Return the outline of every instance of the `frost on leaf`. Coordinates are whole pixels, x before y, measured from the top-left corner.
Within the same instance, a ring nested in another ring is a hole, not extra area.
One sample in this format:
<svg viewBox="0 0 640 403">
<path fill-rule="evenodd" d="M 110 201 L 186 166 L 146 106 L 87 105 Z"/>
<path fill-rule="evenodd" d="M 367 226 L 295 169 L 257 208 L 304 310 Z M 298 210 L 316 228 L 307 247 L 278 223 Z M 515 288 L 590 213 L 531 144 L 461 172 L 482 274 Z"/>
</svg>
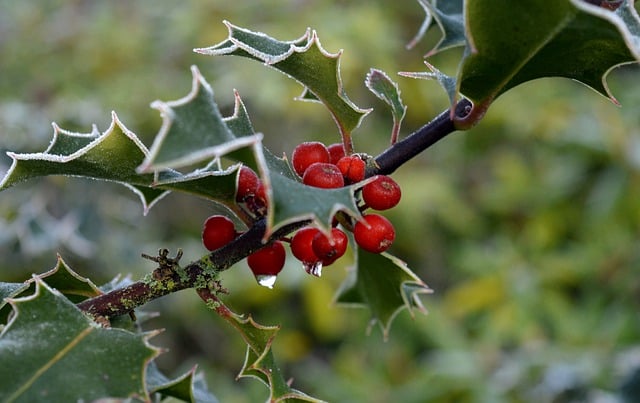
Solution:
<svg viewBox="0 0 640 403">
<path fill-rule="evenodd" d="M 121 398 L 136 397 L 148 399 L 144 381 L 145 367 L 160 352 L 148 344 L 148 339 L 154 334 L 136 334 L 119 329 L 99 327 L 83 313 L 70 301 L 39 278 L 35 278 L 35 292 L 31 296 L 8 299 L 14 310 L 14 315 L 0 335 L 0 378 L 11 382 L 0 382 L 0 401 L 92 401 L 103 398 Z"/>
<path fill-rule="evenodd" d="M 418 2 L 425 12 L 426 16 L 424 21 L 415 37 L 407 45 L 408 48 L 413 48 L 424 36 L 430 27 L 436 23 L 442 34 L 441 39 L 427 55 L 432 55 L 443 50 L 453 47 L 465 45 L 466 41 L 463 16 L 463 0 L 418 0 Z"/>
<path fill-rule="evenodd" d="M 266 326 L 255 322 L 251 316 L 239 315 L 232 311 L 207 289 L 201 289 L 197 291 L 211 308 L 237 331 L 247 345 L 247 349 L 244 363 L 238 377 L 249 377 L 260 380 L 269 388 L 270 394 L 268 401 L 273 402 L 296 401 L 317 402 L 321 401 L 292 388 L 290 383 L 285 378 L 282 372 L 276 363 L 272 349 L 272 343 L 281 326 Z"/>
<path fill-rule="evenodd" d="M 385 340 L 388 336 L 391 323 L 397 314 L 404 309 L 408 309 L 412 315 L 414 308 L 424 311 L 419 295 L 433 292 L 426 284 L 407 267 L 406 263 L 386 253 L 378 254 L 369 253 L 358 247 L 356 266 L 352 268 L 348 277 L 338 291 L 335 303 L 342 305 L 369 308 L 372 316 L 372 324 L 380 324 Z"/>
<path fill-rule="evenodd" d="M 405 115 L 407 107 L 402 101 L 400 91 L 397 84 L 391 80 L 387 74 L 380 70 L 376 69 L 371 69 L 366 78 L 365 83 L 368 89 L 387 104 L 391 110 L 393 121 L 393 127 L 391 137 L 391 144 L 394 144 L 397 140 L 402 121 Z"/>
<path fill-rule="evenodd" d="M 472 111 L 463 118 L 456 119 L 456 128 L 461 129 L 469 128 L 481 119 L 491 103 L 501 94 L 522 83 L 544 77 L 564 77 L 578 81 L 616 102 L 606 83 L 608 73 L 621 64 L 640 61 L 640 20 L 632 0 L 626 0 L 616 11 L 594 5 L 582 0 L 562 0 L 550 2 L 546 0 L 526 0 L 515 2 L 509 0 L 441 1 L 419 0 L 429 15 L 421 31 L 432 24 L 433 17 L 443 32 L 443 39 L 433 51 L 444 50 L 448 34 L 459 22 L 464 22 L 465 42 L 453 40 L 452 44 L 462 44 L 466 45 L 456 77 L 456 89 L 452 104 L 463 96 L 471 100 L 474 105 Z M 427 73 L 422 78 L 430 76 L 438 78 L 437 74 Z M 458 16 L 458 9 L 460 5 L 464 7 Z"/>
<path fill-rule="evenodd" d="M 322 47 L 315 31 L 307 30 L 305 34 L 297 40 L 289 41 L 279 41 L 264 34 L 238 27 L 225 21 L 229 34 L 227 39 L 211 47 L 195 49 L 197 53 L 208 55 L 234 55 L 246 57 L 262 62 L 266 65 L 274 68 L 301 83 L 304 87 L 303 93 L 298 99 L 322 102 L 328 109 L 335 121 L 342 135 L 349 137 L 351 132 L 358 127 L 362 119 L 369 111 L 358 107 L 348 98 L 344 90 L 339 70 L 339 64 L 340 52 L 333 54 L 326 52 Z"/>
<path fill-rule="evenodd" d="M 140 197 L 146 211 L 167 192 L 162 189 L 150 189 L 155 177 L 153 173 L 137 174 L 136 169 L 149 152 L 136 135 L 125 127 L 113 112 L 110 127 L 103 133 L 99 133 L 95 125 L 90 133 L 75 133 L 62 129 L 55 124 L 53 138 L 49 146 L 44 152 L 23 154 L 10 152 L 8 154 L 13 160 L 10 168 L 0 183 L 0 191 L 16 184 L 33 178 L 52 175 L 78 176 L 109 181 L 123 184 L 131 189 Z"/>
</svg>

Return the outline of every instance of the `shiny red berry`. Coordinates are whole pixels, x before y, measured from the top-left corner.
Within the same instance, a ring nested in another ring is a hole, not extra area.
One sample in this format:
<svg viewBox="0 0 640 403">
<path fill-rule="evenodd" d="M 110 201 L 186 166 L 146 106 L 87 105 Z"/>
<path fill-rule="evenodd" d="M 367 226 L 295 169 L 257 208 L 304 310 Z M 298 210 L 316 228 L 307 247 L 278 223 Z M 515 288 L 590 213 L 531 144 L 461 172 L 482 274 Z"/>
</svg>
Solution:
<svg viewBox="0 0 640 403">
<path fill-rule="evenodd" d="M 297 231 L 291 241 L 291 250 L 293 255 L 302 262 L 308 264 L 314 264 L 320 261 L 320 260 L 313 250 L 312 243 L 316 234 L 320 233 L 319 229 L 312 227 L 304 227 Z"/>
<path fill-rule="evenodd" d="M 350 155 L 341 158 L 336 164 L 336 165 L 341 172 L 346 182 L 351 183 L 357 183 L 363 180 L 365 176 L 365 172 L 366 164 L 359 156 L 355 155 Z"/>
<path fill-rule="evenodd" d="M 315 235 L 312 242 L 312 248 L 314 253 L 322 262 L 324 266 L 328 266 L 344 255 L 347 249 L 348 239 L 345 233 L 341 230 L 337 228 L 332 228 L 330 237 L 321 231 L 318 231 Z"/>
<path fill-rule="evenodd" d="M 329 163 L 336 164 L 341 158 L 345 156 L 345 152 L 344 147 L 342 143 L 334 143 L 327 146 L 327 147 L 330 157 Z"/>
<path fill-rule="evenodd" d="M 362 197 L 365 203 L 370 207 L 376 210 L 387 210 L 397 205 L 401 198 L 401 191 L 400 187 L 391 177 L 384 175 L 378 175 L 375 180 L 365 185 L 362 189 Z"/>
<path fill-rule="evenodd" d="M 313 142 L 303 142 L 294 148 L 291 158 L 291 162 L 294 170 L 298 175 L 303 176 L 307 168 L 314 163 L 320 162 L 327 163 L 330 161 L 330 156 L 326 146 L 320 142 L 315 141 Z"/>
<path fill-rule="evenodd" d="M 341 172 L 335 165 L 328 163 L 322 163 L 318 162 L 310 165 L 305 172 L 303 178 L 303 183 L 310 186 L 327 189 L 332 188 L 338 188 L 344 186 L 344 179 Z"/>
<path fill-rule="evenodd" d="M 389 220 L 382 216 L 377 214 L 369 214 L 363 216 L 362 220 L 356 222 L 353 232 L 356 243 L 364 250 L 374 253 L 381 253 L 388 249 L 392 244 L 395 239 L 395 231 L 393 226 Z"/>
<path fill-rule="evenodd" d="M 276 241 L 251 254 L 247 258 L 247 262 L 251 270 L 255 276 L 275 276 L 281 271 L 284 266 L 286 255 L 285 249 L 281 241 Z"/>
<path fill-rule="evenodd" d="M 256 195 L 259 188 L 261 182 L 257 174 L 250 168 L 246 166 L 242 166 L 239 171 L 238 176 L 238 180 L 236 194 L 236 201 L 240 202 L 244 201 L 247 197 L 251 197 Z"/>
<path fill-rule="evenodd" d="M 220 215 L 215 215 L 208 217 L 204 224 L 202 234 L 203 245 L 210 251 L 216 250 L 232 241 L 237 235 L 233 222 L 227 217 Z"/>
</svg>

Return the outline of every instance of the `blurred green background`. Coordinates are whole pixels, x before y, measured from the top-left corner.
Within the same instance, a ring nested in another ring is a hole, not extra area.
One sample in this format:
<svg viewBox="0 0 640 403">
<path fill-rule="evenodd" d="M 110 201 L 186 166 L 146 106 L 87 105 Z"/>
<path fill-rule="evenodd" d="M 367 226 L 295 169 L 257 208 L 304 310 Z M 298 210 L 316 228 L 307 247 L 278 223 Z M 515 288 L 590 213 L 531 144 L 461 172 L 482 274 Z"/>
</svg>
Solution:
<svg viewBox="0 0 640 403">
<path fill-rule="evenodd" d="M 624 391 L 629 401 L 640 401 L 632 389 L 640 375 L 640 118 L 640 70 L 627 66 L 612 73 L 609 83 L 622 109 L 575 82 L 551 78 L 526 84 L 500 97 L 477 128 L 450 136 L 400 169 L 395 176 L 405 192 L 400 205 L 388 213 L 399 234 L 392 250 L 436 291 L 423 299 L 429 315 L 399 314 L 385 343 L 376 327 L 367 335 L 368 312 L 331 306 L 332 296 L 345 275 L 348 259 L 326 270 L 322 279 L 310 278 L 291 260 L 273 291 L 260 288 L 243 264 L 224 274 L 228 305 L 238 312 L 250 312 L 262 324 L 283 324 L 274 348 L 277 358 L 296 388 L 331 402 L 614 402 Z M 104 132 L 114 109 L 124 124 L 149 144 L 162 123 L 157 112 L 147 106 L 153 99 L 177 100 L 191 89 L 190 65 L 196 64 L 213 87 L 223 112 L 231 113 L 234 87 L 241 93 L 257 130 L 265 133 L 267 146 L 277 153 L 288 152 L 302 140 L 338 141 L 338 133 L 322 106 L 292 101 L 302 88 L 278 73 L 243 58 L 212 58 L 194 54 L 191 49 L 215 44 L 226 37 L 223 19 L 286 40 L 298 38 L 309 25 L 318 31 L 324 47 L 331 53 L 343 48 L 342 73 L 347 92 L 358 106 L 376 108 L 354 135 L 357 150 L 375 155 L 385 148 L 392 123 L 382 103 L 366 90 L 362 80 L 370 67 L 382 68 L 398 81 L 409 109 L 403 133 L 414 130 L 448 107 L 446 96 L 436 83 L 400 78 L 395 72 L 423 70 L 422 57 L 439 38 L 434 31 L 414 50 L 404 49 L 425 17 L 417 2 L 292 0 L 246 1 L 54 1 L 20 2 L 0 0 L 0 175 L 11 165 L 5 151 L 32 152 L 44 150 L 52 137 L 51 121 L 71 131 L 89 132 L 94 122 Z M 139 277 L 154 267 L 139 254 L 183 247 L 187 260 L 204 254 L 200 241 L 201 224 L 212 211 L 207 202 L 175 194 L 164 199 L 145 217 L 138 199 L 123 187 L 79 179 L 54 177 L 26 183 L 0 194 L 0 272 L 2 281 L 20 281 L 54 266 L 57 252 L 78 272 L 101 284 L 119 273 Z M 256 380 L 234 380 L 244 358 L 243 344 L 226 324 L 206 309 L 193 292 L 185 291 L 151 304 L 150 309 L 163 313 L 146 327 L 167 329 L 152 341 L 170 350 L 158 360 L 164 370 L 174 376 L 198 363 L 212 391 L 223 402 L 264 401 L 267 390 Z M 453 73 L 461 52 L 455 49 L 430 60 L 446 72 Z"/>
</svg>

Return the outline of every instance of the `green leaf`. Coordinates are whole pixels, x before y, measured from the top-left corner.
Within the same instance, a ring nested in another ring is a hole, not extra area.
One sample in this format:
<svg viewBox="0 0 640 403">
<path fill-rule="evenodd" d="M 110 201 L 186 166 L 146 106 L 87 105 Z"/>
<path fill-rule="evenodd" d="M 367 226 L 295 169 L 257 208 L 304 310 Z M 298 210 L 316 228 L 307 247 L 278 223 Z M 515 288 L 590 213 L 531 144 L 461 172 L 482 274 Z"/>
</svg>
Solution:
<svg viewBox="0 0 640 403">
<path fill-rule="evenodd" d="M 70 268 L 58 254 L 56 266 L 52 269 L 36 277 L 42 280 L 50 287 L 61 293 L 73 302 L 77 303 L 85 299 L 97 296 L 103 293 L 99 288 L 88 279 L 79 275 Z"/>
<path fill-rule="evenodd" d="M 238 122 L 240 118 L 234 117 L 228 120 L 236 123 L 234 127 L 243 135 L 238 136 L 228 127 L 215 102 L 212 89 L 202 76 L 196 67 L 192 66 L 193 83 L 191 92 L 180 100 L 166 102 L 160 101 L 153 102 L 152 106 L 160 111 L 163 120 L 163 124 L 139 170 L 141 172 L 150 172 L 163 168 L 177 168 L 196 164 L 200 162 L 219 158 L 224 155 L 236 150 L 253 145 L 261 141 L 261 136 L 248 133 L 246 127 Z M 236 103 L 236 113 L 238 113 L 238 107 Z M 236 95 L 236 102 L 240 100 Z"/>
<path fill-rule="evenodd" d="M 401 76 L 418 79 L 436 80 L 445 91 L 447 93 L 449 100 L 452 105 L 456 102 L 457 94 L 457 81 L 455 77 L 448 76 L 429 63 L 425 61 L 425 65 L 429 68 L 430 72 L 399 72 Z"/>
<path fill-rule="evenodd" d="M 341 52 L 332 55 L 323 49 L 315 31 L 308 30 L 301 38 L 293 41 L 279 41 L 264 34 L 238 27 L 225 21 L 229 34 L 227 39 L 211 47 L 195 49 L 194 51 L 206 55 L 234 55 L 246 57 L 259 61 L 278 70 L 301 83 L 305 88 L 299 100 L 320 101 L 326 106 L 334 119 L 342 135 L 348 137 L 353 130 L 358 127 L 362 119 L 369 111 L 358 107 L 347 97 L 342 84 L 339 69 L 339 60 Z"/>
<path fill-rule="evenodd" d="M 255 322 L 251 316 L 239 315 L 232 311 L 220 301 L 214 293 L 207 289 L 201 289 L 197 291 L 206 304 L 233 327 L 248 345 L 244 363 L 238 377 L 249 377 L 257 379 L 264 383 L 270 390 L 269 402 L 293 401 L 322 402 L 292 388 L 289 382 L 287 382 L 275 361 L 271 347 L 280 326 L 266 326 Z"/>
<path fill-rule="evenodd" d="M 305 185 L 293 177 L 291 170 L 282 168 L 283 160 L 267 156 L 267 162 L 269 169 L 271 185 L 273 189 L 273 199 L 275 206 L 273 213 L 270 217 L 270 232 L 288 223 L 310 219 L 319 227 L 328 231 L 331 226 L 332 219 L 336 212 L 342 211 L 358 219 L 360 214 L 355 201 L 354 194 L 356 186 L 351 186 L 333 189 L 324 189 L 312 187 Z"/>
<path fill-rule="evenodd" d="M 417 34 L 406 47 L 412 48 L 422 39 L 428 30 L 434 23 L 437 24 L 442 34 L 441 39 L 427 55 L 431 55 L 443 50 L 453 47 L 465 45 L 466 41 L 463 14 L 463 0 L 417 0 L 425 11 L 426 17 Z"/>
<path fill-rule="evenodd" d="M 347 306 L 366 307 L 370 309 L 372 317 L 372 324 L 379 323 L 385 340 L 388 336 L 390 325 L 396 315 L 403 309 L 408 309 L 413 315 L 413 309 L 424 310 L 418 295 L 433 292 L 428 286 L 407 267 L 406 263 L 386 253 L 378 254 L 373 254 L 358 248 L 356 266 L 351 269 L 349 276 L 341 286 L 336 297 L 336 303 Z"/>
<path fill-rule="evenodd" d="M 628 0 L 615 12 L 577 0 L 524 0 L 515 2 L 508 0 L 478 0 L 465 2 L 465 15 L 470 49 L 466 52 L 458 73 L 458 91 L 474 102 L 474 111 L 463 121 L 458 123 L 461 128 L 478 121 L 496 97 L 519 84 L 542 77 L 565 77 L 579 81 L 615 101 L 607 86 L 606 77 L 613 68 L 622 64 L 640 60 L 640 20 L 632 2 Z"/>
<path fill-rule="evenodd" d="M 376 69 L 371 69 L 367 75 L 365 82 L 365 84 L 369 90 L 386 103 L 391 109 L 393 121 L 393 126 L 391 138 L 391 143 L 394 144 L 397 140 L 402 121 L 405 115 L 407 106 L 402 101 L 397 83 L 393 82 L 384 71 Z"/>
<path fill-rule="evenodd" d="M 136 170 L 149 152 L 139 139 L 121 123 L 116 114 L 112 113 L 111 126 L 101 135 L 94 126 L 91 133 L 83 134 L 66 131 L 54 124 L 54 133 L 52 142 L 44 152 L 24 154 L 9 152 L 8 154 L 13 160 L 10 168 L 0 183 L 0 191 L 20 182 L 41 176 L 58 175 L 79 176 L 121 183 L 132 189 L 141 199 L 145 212 L 158 200 L 166 194 L 166 190 L 150 188 L 155 179 L 155 174 L 139 174 Z M 140 188 L 146 188 L 143 192 Z"/>
<path fill-rule="evenodd" d="M 175 379 L 170 379 L 160 372 L 155 362 L 151 362 L 147 367 L 146 378 L 147 386 L 150 393 L 157 393 L 165 397 L 173 397 L 187 402 L 200 403 L 215 403 L 219 401 L 209 392 L 202 374 L 196 374 L 196 367 L 193 367 L 191 370 Z"/>
<path fill-rule="evenodd" d="M 84 315 L 75 305 L 40 279 L 35 278 L 35 293 L 28 297 L 9 299 L 15 311 L 15 315 L 0 335 L 0 379 L 6 382 L 0 383 L 0 401 L 90 401 L 108 397 L 115 398 L 140 397 L 148 399 L 144 383 L 145 368 L 149 361 L 159 354 L 158 350 L 150 346 L 146 340 L 154 334 L 136 334 L 119 329 L 101 328 Z"/>
</svg>

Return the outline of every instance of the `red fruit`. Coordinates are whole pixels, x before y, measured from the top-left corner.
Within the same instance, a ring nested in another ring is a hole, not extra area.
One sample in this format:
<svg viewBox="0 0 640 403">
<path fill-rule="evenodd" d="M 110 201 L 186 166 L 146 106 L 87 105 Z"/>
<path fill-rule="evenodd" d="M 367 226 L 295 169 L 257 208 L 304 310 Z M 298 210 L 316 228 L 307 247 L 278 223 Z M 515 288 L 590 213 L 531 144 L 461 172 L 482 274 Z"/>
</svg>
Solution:
<svg viewBox="0 0 640 403">
<path fill-rule="evenodd" d="M 334 143 L 327 147 L 330 157 L 329 163 L 336 164 L 341 158 L 345 156 L 345 152 L 344 147 L 342 143 Z"/>
<path fill-rule="evenodd" d="M 296 232 L 291 241 L 291 250 L 293 255 L 302 262 L 311 265 L 316 263 L 320 260 L 313 250 L 312 243 L 316 234 L 320 233 L 319 229 L 312 227 L 304 227 Z"/>
<path fill-rule="evenodd" d="M 236 193 L 236 201 L 240 202 L 244 201 L 247 197 L 255 196 L 261 183 L 260 179 L 254 171 L 250 168 L 246 166 L 242 166 L 239 171 L 238 176 L 238 181 Z"/>
<path fill-rule="evenodd" d="M 378 175 L 374 181 L 366 184 L 362 189 L 362 197 L 365 203 L 370 207 L 376 210 L 387 210 L 397 205 L 401 198 L 401 191 L 400 187 L 391 177 L 384 175 Z"/>
<path fill-rule="evenodd" d="M 203 245 L 210 251 L 218 249 L 232 241 L 237 235 L 235 230 L 234 223 L 227 217 L 220 215 L 215 215 L 208 217 L 204 224 L 202 234 Z"/>
<path fill-rule="evenodd" d="M 336 165 L 341 172 L 346 181 L 350 183 L 355 183 L 359 182 L 363 180 L 365 176 L 365 172 L 366 164 L 359 156 L 355 155 L 350 155 L 341 158 L 336 164 Z"/>
<path fill-rule="evenodd" d="M 323 232 L 319 231 L 315 235 L 312 241 L 312 248 L 315 255 L 319 257 L 324 266 L 328 266 L 344 255 L 347 249 L 348 239 L 345 233 L 341 230 L 336 228 L 332 228 L 330 238 Z"/>
<path fill-rule="evenodd" d="M 338 188 L 344 186 L 344 179 L 341 172 L 335 165 L 328 163 L 322 163 L 318 162 L 310 165 L 305 172 L 303 178 L 303 183 L 310 186 L 327 189 L 332 188 Z"/>
<path fill-rule="evenodd" d="M 285 249 L 281 241 L 276 241 L 247 256 L 247 262 L 251 270 L 255 276 L 275 276 L 281 271 L 284 266 L 286 255 Z"/>
<path fill-rule="evenodd" d="M 291 162 L 295 172 L 302 177 L 307 168 L 314 163 L 320 162 L 324 163 L 328 163 L 330 159 L 329 151 L 325 145 L 319 142 L 303 142 L 294 148 L 291 158 Z"/>
<path fill-rule="evenodd" d="M 353 232 L 356 243 L 364 250 L 374 253 L 380 253 L 388 249 L 395 239 L 395 231 L 390 221 L 381 215 L 373 214 L 363 215 L 363 220 L 356 222 Z"/>
</svg>

